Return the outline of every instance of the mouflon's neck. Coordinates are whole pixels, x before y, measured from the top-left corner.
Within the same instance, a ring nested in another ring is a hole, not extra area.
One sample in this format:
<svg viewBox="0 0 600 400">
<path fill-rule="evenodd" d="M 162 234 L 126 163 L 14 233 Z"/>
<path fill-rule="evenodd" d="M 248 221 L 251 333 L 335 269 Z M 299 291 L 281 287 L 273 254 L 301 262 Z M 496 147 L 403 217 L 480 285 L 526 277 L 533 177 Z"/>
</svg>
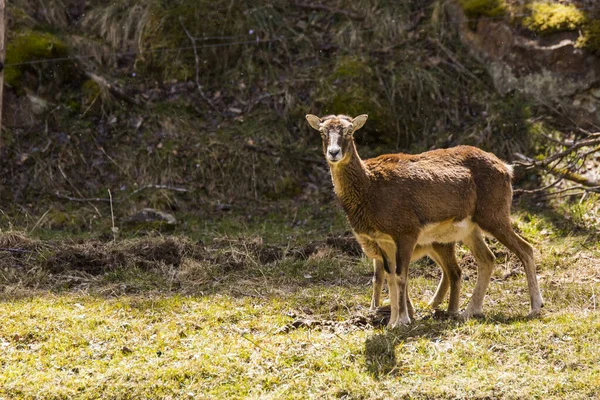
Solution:
<svg viewBox="0 0 600 400">
<path fill-rule="evenodd" d="M 351 147 L 346 158 L 335 164 L 330 164 L 330 169 L 334 186 L 334 190 L 344 209 L 350 215 L 354 211 L 362 206 L 362 198 L 366 190 L 368 183 L 368 173 L 364 164 L 360 158 L 356 150 L 355 144 L 352 142 Z"/>
</svg>

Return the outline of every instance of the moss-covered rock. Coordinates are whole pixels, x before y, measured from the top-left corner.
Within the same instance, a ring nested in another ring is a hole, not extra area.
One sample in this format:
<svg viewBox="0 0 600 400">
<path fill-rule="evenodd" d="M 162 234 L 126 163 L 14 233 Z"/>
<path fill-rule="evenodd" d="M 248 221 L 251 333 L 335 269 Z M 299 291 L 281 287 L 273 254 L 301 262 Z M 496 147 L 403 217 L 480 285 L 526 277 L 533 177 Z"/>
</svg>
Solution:
<svg viewBox="0 0 600 400">
<path fill-rule="evenodd" d="M 582 30 L 582 34 L 579 38 L 576 44 L 577 47 L 582 48 L 593 53 L 600 54 L 600 20 L 592 20 L 587 22 L 584 26 Z"/>
<path fill-rule="evenodd" d="M 32 31 L 27 30 L 10 39 L 7 46 L 6 59 L 6 64 L 18 64 L 36 60 L 41 60 L 68 56 L 68 46 L 58 37 L 49 33 Z M 6 83 L 13 87 L 18 88 L 21 86 L 23 73 L 30 66 L 26 65 L 18 65 L 16 66 L 8 66 L 5 70 L 5 79 Z"/>
<path fill-rule="evenodd" d="M 177 223 L 177 219 L 171 214 L 151 208 L 145 208 L 140 211 L 130 216 L 123 221 L 125 227 L 131 230 L 173 230 Z"/>
<path fill-rule="evenodd" d="M 563 31 L 572 31 L 582 26 L 586 21 L 586 15 L 573 4 L 564 4 L 545 2 L 535 2 L 528 7 L 531 11 L 531 15 L 523 20 L 523 26 L 532 31 L 541 34 L 546 34 Z"/>
<path fill-rule="evenodd" d="M 499 17 L 505 15 L 507 8 L 505 2 L 502 0 L 459 0 L 459 2 L 462 7 L 464 11 L 466 16 L 470 18 L 489 17 Z"/>
</svg>

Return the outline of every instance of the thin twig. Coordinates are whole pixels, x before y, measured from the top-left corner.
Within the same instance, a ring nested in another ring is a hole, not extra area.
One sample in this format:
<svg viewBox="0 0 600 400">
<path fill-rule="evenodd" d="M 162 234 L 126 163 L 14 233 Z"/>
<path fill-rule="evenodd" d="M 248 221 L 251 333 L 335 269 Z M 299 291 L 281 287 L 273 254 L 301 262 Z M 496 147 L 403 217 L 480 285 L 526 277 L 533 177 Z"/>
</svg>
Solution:
<svg viewBox="0 0 600 400">
<path fill-rule="evenodd" d="M 60 172 L 63 177 L 67 182 L 74 190 L 78 195 L 82 196 L 82 194 L 78 189 L 71 181 L 67 176 L 60 164 L 58 164 L 58 168 Z M 94 208 L 98 215 L 102 215 L 101 214 L 97 207 L 91 202 L 89 202 L 89 205 L 93 208 Z"/>
<path fill-rule="evenodd" d="M 581 157 L 585 158 L 586 157 L 597 152 L 600 152 L 600 146 L 594 148 L 593 149 L 586 152 L 581 155 Z"/>
<path fill-rule="evenodd" d="M 563 194 L 577 190 L 582 190 L 582 192 L 573 193 L 569 193 L 568 196 L 573 196 L 585 193 L 585 191 L 590 191 L 594 192 L 595 191 L 600 190 L 600 186 L 596 187 L 575 186 L 567 188 L 556 191 L 550 192 L 541 192 L 537 194 L 538 196 L 543 197 L 550 197 Z"/>
<path fill-rule="evenodd" d="M 314 10 L 322 11 L 326 11 L 333 14 L 338 14 L 346 16 L 352 19 L 359 20 L 364 20 L 365 16 L 361 14 L 346 10 L 340 9 L 335 8 L 321 4 L 296 2 L 293 3 L 296 7 Z"/>
<path fill-rule="evenodd" d="M 544 192 L 549 189 L 554 187 L 564 180 L 564 177 L 560 177 L 551 183 L 543 187 L 535 189 L 528 190 L 526 189 L 515 189 L 514 192 L 516 194 L 534 194 Z"/>
<path fill-rule="evenodd" d="M 106 151 L 103 146 L 98 146 L 98 148 L 109 160 L 112 163 L 117 167 L 122 174 L 126 175 L 129 179 L 133 180 L 129 173 L 120 166 L 116 161 L 116 160 L 111 157 Z"/>
<path fill-rule="evenodd" d="M 182 193 L 186 193 L 190 191 L 189 189 L 178 187 L 173 187 L 166 185 L 154 185 L 150 184 L 152 185 L 146 185 L 135 190 L 123 199 L 119 201 L 122 201 L 131 197 L 145 190 L 150 189 L 154 189 L 169 190 Z"/>
<path fill-rule="evenodd" d="M 86 109 L 80 116 L 80 118 L 82 118 L 89 112 L 96 102 L 100 97 L 101 93 L 99 92 L 94 98 L 90 104 Z"/>
<path fill-rule="evenodd" d="M 0 251 L 8 252 L 23 253 L 33 253 L 33 251 L 29 250 L 22 249 L 16 248 L 0 248 Z"/>
<path fill-rule="evenodd" d="M 111 230 L 113 234 L 113 242 L 116 242 L 116 239 L 118 230 L 115 226 L 115 221 L 114 217 L 113 206 L 112 195 L 110 189 L 108 189 L 109 198 L 110 200 L 110 204 L 111 216 L 112 226 Z"/>
<path fill-rule="evenodd" d="M 78 198 L 60 194 L 61 193 L 57 192 L 56 191 L 55 196 L 61 199 L 77 202 L 110 202 L 110 199 L 106 198 Z"/>
<path fill-rule="evenodd" d="M 575 142 L 567 149 L 561 152 L 554 154 L 546 159 L 536 164 L 540 166 L 545 166 L 558 159 L 567 156 L 577 149 L 584 147 L 600 145 L 600 138 L 590 138 Z"/>
<path fill-rule="evenodd" d="M 50 212 L 51 208 L 49 208 L 37 221 L 29 232 L 31 234 L 38 226 L 41 222 L 47 215 Z"/>
<path fill-rule="evenodd" d="M 245 334 L 240 332 L 239 332 L 241 337 L 246 340 L 248 341 L 258 348 L 271 354 L 275 356 L 277 356 L 275 353 L 265 348 L 254 341 L 245 336 Z"/>
<path fill-rule="evenodd" d="M 192 45 L 195 59 L 195 69 L 196 67 L 195 81 L 198 91 L 203 99 L 204 99 L 211 108 L 219 114 L 223 115 L 219 109 L 215 105 L 208 97 L 204 92 L 200 83 L 199 75 L 200 73 L 200 61 L 197 50 L 196 43 L 196 38 L 194 38 L 186 28 L 183 23 L 182 17 L 180 17 L 179 20 L 181 26 L 184 31 L 189 39 Z"/>
<path fill-rule="evenodd" d="M 557 144 L 567 147 L 572 145 L 572 143 L 569 143 L 561 141 L 545 133 L 541 132 L 540 134 L 547 139 Z"/>
<path fill-rule="evenodd" d="M 467 75 L 484 87 L 489 88 L 484 82 L 460 62 L 452 52 L 437 39 L 428 39 L 428 41 L 436 45 L 454 64 L 452 64 L 458 71 L 463 73 Z"/>
<path fill-rule="evenodd" d="M 576 197 L 580 195 L 582 195 L 587 192 L 586 191 L 583 191 L 579 192 L 564 193 L 560 194 L 554 193 L 549 193 L 543 197 L 547 199 L 555 199 L 555 200 L 559 199 Z"/>
</svg>

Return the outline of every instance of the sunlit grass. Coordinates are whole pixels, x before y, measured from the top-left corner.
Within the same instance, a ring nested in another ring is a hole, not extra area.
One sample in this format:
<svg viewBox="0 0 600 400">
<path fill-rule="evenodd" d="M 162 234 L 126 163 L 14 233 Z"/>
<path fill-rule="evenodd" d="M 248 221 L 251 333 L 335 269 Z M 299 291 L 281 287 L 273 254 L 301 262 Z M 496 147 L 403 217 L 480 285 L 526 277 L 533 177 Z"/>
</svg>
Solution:
<svg viewBox="0 0 600 400">
<path fill-rule="evenodd" d="M 488 305 L 489 319 L 462 323 L 422 318 L 406 328 L 393 331 L 372 328 L 311 330 L 301 329 L 279 334 L 278 329 L 290 321 L 287 311 L 310 306 L 315 314 L 341 319 L 348 318 L 356 307 L 366 304 L 366 287 L 347 289 L 318 286 L 311 289 L 296 289 L 284 295 L 276 289 L 260 298 L 219 293 L 207 296 L 127 296 L 106 299 L 72 294 L 50 295 L 4 302 L 0 307 L 4 320 L 0 333 L 3 358 L 0 380 L 0 396 L 31 398 L 42 395 L 46 398 L 74 397 L 93 398 L 178 396 L 221 398 L 270 396 L 288 398 L 315 396 L 381 397 L 409 395 L 419 398 L 489 396 L 561 398 L 565 393 L 581 398 L 598 395 L 600 386 L 596 378 L 599 371 L 600 315 L 583 302 L 572 302 L 566 311 L 556 309 L 539 320 L 525 321 L 526 300 L 510 289 L 500 290 L 494 283 L 488 297 L 516 300 L 520 296 L 519 304 L 505 312 L 504 302 Z M 501 286 L 520 286 L 525 282 L 512 282 Z M 433 280 L 423 280 L 420 284 L 432 287 Z M 544 285 L 546 295 L 552 289 Z M 582 290 L 571 286 L 569 290 Z"/>
<path fill-rule="evenodd" d="M 311 397 L 378 398 L 404 397 L 421 398 L 595 398 L 600 394 L 600 335 L 600 315 L 596 297 L 600 290 L 600 250 L 589 243 L 589 235 L 560 236 L 543 232 L 553 225 L 544 217 L 519 215 L 515 226 L 537 247 L 538 275 L 546 304 L 541 319 L 526 320 L 529 305 L 526 282 L 521 266 L 499 246 L 492 242 L 498 260 L 484 305 L 485 319 L 462 322 L 434 317 L 426 305 L 439 279 L 439 268 L 424 260 L 411 266 L 410 291 L 418 312 L 411 326 L 391 331 L 352 322 L 356 315 L 365 315 L 370 295 L 370 265 L 366 259 L 358 259 L 326 246 L 306 258 L 287 257 L 267 263 L 259 263 L 249 246 L 246 255 L 236 262 L 228 259 L 244 249 L 243 242 L 222 249 L 225 258 L 213 258 L 238 266 L 208 265 L 190 258 L 178 267 L 118 269 L 100 276 L 73 275 L 41 275 L 37 290 L 34 280 L 6 282 L 0 301 L 0 352 L 0 398 L 306 398 Z M 477 275 L 471 263 L 463 261 L 464 279 L 461 301 L 465 307 Z M 316 322 L 311 328 L 293 326 L 298 317 Z"/>
</svg>

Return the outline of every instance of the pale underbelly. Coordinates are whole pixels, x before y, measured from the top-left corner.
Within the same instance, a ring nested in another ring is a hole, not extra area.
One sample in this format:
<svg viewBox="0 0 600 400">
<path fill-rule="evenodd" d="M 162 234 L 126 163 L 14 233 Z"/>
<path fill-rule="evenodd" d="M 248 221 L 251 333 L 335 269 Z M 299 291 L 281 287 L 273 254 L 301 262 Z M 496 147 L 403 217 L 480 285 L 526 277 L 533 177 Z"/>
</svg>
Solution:
<svg viewBox="0 0 600 400">
<path fill-rule="evenodd" d="M 418 238 L 417 245 L 427 245 L 435 242 L 440 243 L 448 243 L 462 241 L 472 233 L 476 226 L 476 225 L 469 217 L 462 220 L 455 222 L 451 220 L 425 225 Z"/>
<path fill-rule="evenodd" d="M 416 246 L 411 257 L 412 262 L 426 255 L 430 252 L 432 243 L 449 243 L 462 241 L 470 235 L 477 226 L 470 218 L 466 218 L 460 221 L 449 220 L 425 225 L 421 231 L 418 237 Z M 361 238 L 376 242 L 379 247 L 385 254 L 388 260 L 395 260 L 396 248 L 396 244 L 391 236 L 377 231 L 376 233 L 367 235 L 363 234 L 359 235 Z"/>
</svg>

